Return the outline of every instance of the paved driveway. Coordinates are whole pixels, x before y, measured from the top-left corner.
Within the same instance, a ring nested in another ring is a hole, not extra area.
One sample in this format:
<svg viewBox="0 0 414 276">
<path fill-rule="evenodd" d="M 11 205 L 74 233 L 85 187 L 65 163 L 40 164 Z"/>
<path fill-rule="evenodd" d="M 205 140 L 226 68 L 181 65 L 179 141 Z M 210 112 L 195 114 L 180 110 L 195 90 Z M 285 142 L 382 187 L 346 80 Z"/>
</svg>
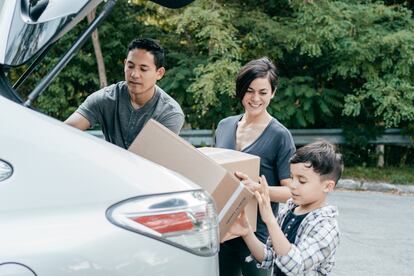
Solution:
<svg viewBox="0 0 414 276">
<path fill-rule="evenodd" d="M 331 276 L 366 276 L 370 275 L 381 276 L 397 275 L 402 276 L 414 276 L 414 196 L 403 196 L 371 192 L 361 192 L 339 191 L 331 194 L 329 202 L 338 206 L 340 214 L 339 220 L 342 237 L 337 254 L 337 262 Z"/>
</svg>

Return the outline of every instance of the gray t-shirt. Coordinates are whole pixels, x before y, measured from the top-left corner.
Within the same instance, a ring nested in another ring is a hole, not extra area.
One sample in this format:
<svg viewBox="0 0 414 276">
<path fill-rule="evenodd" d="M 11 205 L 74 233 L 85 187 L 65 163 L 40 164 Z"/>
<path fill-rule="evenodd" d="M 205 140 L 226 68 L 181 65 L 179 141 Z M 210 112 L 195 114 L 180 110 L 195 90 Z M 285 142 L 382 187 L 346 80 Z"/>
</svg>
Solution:
<svg viewBox="0 0 414 276">
<path fill-rule="evenodd" d="M 143 106 L 137 109 L 133 108 L 127 86 L 124 80 L 115 84 L 111 85 L 91 94 L 81 105 L 76 111 L 86 118 L 92 127 L 98 123 L 101 127 L 106 140 L 121 147 L 127 149 L 146 123 L 150 118 L 154 119 L 168 128 L 175 133 L 178 134 L 182 127 L 184 122 L 184 115 L 182 109 L 176 101 L 157 86 L 153 97 Z"/>
<path fill-rule="evenodd" d="M 295 151 L 295 145 L 291 134 L 288 129 L 281 124 L 277 119 L 273 118 L 267 126 L 256 140 L 241 151 L 251 154 L 256 155 L 260 157 L 260 175 L 264 175 L 270 186 L 280 186 L 280 180 L 290 178 L 290 167 L 289 160 Z M 238 115 L 226 118 L 219 122 L 215 135 L 215 146 L 221 148 L 236 149 L 236 135 L 237 125 L 243 115 Z M 261 219 L 259 212 L 257 218 L 257 229 L 256 234 L 262 242 L 266 242 L 268 233 L 265 223 Z M 276 217 L 278 213 L 278 203 L 272 202 L 272 209 Z"/>
</svg>

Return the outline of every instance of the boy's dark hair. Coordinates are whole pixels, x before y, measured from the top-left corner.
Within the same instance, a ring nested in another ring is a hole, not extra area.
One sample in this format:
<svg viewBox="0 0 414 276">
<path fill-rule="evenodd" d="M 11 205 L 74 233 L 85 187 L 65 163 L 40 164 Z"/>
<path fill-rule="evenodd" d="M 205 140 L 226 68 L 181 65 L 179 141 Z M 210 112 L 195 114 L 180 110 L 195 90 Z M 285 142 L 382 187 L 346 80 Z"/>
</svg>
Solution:
<svg viewBox="0 0 414 276">
<path fill-rule="evenodd" d="M 266 57 L 262 57 L 262 58 L 250 61 L 245 65 L 241 68 L 236 78 L 236 96 L 241 102 L 244 97 L 247 90 L 252 81 L 257 78 L 267 78 L 271 84 L 272 94 L 276 90 L 278 83 L 278 79 L 276 66 L 271 62 L 271 60 Z"/>
<path fill-rule="evenodd" d="M 142 49 L 147 51 L 151 53 L 154 57 L 154 61 L 157 69 L 164 66 L 165 59 L 165 55 L 164 50 L 158 42 L 152 39 L 148 38 L 137 38 L 132 41 L 128 46 L 128 49 L 127 56 L 130 51 L 137 49 Z"/>
<path fill-rule="evenodd" d="M 323 179 L 335 180 L 335 185 L 340 178 L 342 174 L 343 168 L 343 164 L 342 155 L 336 151 L 336 147 L 330 143 L 326 141 L 318 141 L 302 147 L 297 150 L 290 160 L 291 164 L 303 163 L 307 163 L 309 168 L 312 167 L 315 172 L 320 174 Z"/>
</svg>

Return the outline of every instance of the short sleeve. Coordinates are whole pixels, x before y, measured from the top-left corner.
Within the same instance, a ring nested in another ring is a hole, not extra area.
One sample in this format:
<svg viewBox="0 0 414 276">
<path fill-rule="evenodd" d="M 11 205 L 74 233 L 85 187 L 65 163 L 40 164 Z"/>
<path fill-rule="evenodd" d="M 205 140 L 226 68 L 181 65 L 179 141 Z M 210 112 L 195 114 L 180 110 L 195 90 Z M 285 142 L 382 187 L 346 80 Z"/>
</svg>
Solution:
<svg viewBox="0 0 414 276">
<path fill-rule="evenodd" d="M 284 129 L 279 135 L 279 147 L 277 156 L 275 160 L 275 166 L 277 169 L 277 173 L 279 177 L 279 181 L 290 177 L 290 165 L 289 161 L 291 157 L 294 153 L 296 149 L 294 143 L 293 139 L 290 133 L 287 129 Z"/>
<path fill-rule="evenodd" d="M 166 116 L 159 121 L 160 123 L 169 129 L 173 132 L 177 134 L 179 134 L 180 131 L 184 123 L 184 114 L 177 112 L 173 112 L 175 113 L 171 113 Z"/>
<path fill-rule="evenodd" d="M 104 90 L 102 89 L 88 96 L 84 102 L 80 105 L 76 111 L 76 112 L 80 114 L 88 120 L 91 126 L 92 127 L 100 121 L 100 117 L 102 116 L 100 110 L 100 106 L 101 104 L 104 100 Z"/>
</svg>

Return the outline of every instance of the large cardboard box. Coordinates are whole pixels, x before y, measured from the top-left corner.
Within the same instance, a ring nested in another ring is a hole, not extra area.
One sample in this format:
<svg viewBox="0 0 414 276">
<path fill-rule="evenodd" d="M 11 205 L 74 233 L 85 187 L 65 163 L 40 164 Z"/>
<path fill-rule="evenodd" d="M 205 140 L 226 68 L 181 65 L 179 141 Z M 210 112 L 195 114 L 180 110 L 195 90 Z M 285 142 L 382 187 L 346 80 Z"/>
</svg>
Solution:
<svg viewBox="0 0 414 276">
<path fill-rule="evenodd" d="M 232 174 L 237 171 L 241 172 L 248 175 L 252 179 L 255 181 L 258 181 L 260 169 L 260 157 L 242 152 L 228 149 L 209 147 L 203 147 L 197 149 L 209 157 L 222 166 Z M 251 226 L 254 232 L 256 230 L 257 210 L 258 206 L 255 198 L 251 198 L 245 208 L 245 212 Z M 224 239 L 226 240 L 236 237 L 234 236 L 228 236 Z"/>
<path fill-rule="evenodd" d="M 200 186 L 205 190 L 211 194 L 215 201 L 219 219 L 220 239 L 222 242 L 230 227 L 249 201 L 254 196 L 237 178 L 217 163 L 199 151 L 193 146 L 156 121 L 151 119 L 144 127 L 129 148 L 129 150 L 149 160 L 181 174 Z"/>
</svg>

